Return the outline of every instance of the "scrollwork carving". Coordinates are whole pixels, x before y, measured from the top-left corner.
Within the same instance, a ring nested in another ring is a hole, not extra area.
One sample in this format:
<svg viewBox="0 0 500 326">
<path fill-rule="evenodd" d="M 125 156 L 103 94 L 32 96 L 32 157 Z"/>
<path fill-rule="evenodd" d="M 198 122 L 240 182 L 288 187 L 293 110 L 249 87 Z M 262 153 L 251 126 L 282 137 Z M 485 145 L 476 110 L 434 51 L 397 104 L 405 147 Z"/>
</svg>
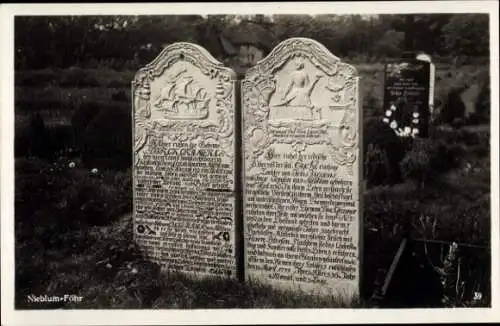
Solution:
<svg viewBox="0 0 500 326">
<path fill-rule="evenodd" d="M 137 165 L 149 136 L 153 136 L 169 141 L 188 141 L 195 140 L 201 137 L 214 139 L 220 143 L 222 148 L 231 160 L 234 155 L 233 151 L 234 97 L 235 73 L 216 60 L 203 48 L 195 44 L 180 42 L 168 46 L 150 63 L 138 71 L 132 83 L 134 99 L 134 161 Z M 177 62 L 186 62 L 206 76 L 215 83 L 215 90 L 212 94 L 195 82 L 185 69 L 180 69 L 169 82 L 155 98 L 151 98 L 151 83 L 162 75 Z M 151 119 L 152 104 L 156 109 L 165 111 L 164 119 Z M 213 101 L 214 105 L 214 115 L 211 119 L 207 119 L 209 109 L 208 104 Z M 183 78 L 182 83 L 175 78 Z"/>
<path fill-rule="evenodd" d="M 310 145 L 324 144 L 330 147 L 331 157 L 338 165 L 352 165 L 357 157 L 358 132 L 357 127 L 358 86 L 359 78 L 355 68 L 342 62 L 322 45 L 316 41 L 304 38 L 293 38 L 285 41 L 276 46 L 267 57 L 248 70 L 242 83 L 244 122 L 244 150 L 246 161 L 249 167 L 253 166 L 255 160 L 266 151 L 266 148 L 275 143 L 289 144 L 296 148 L 306 147 Z M 311 110 L 311 119 L 302 119 L 286 118 L 282 120 L 275 120 L 270 117 L 270 109 L 271 96 L 277 92 L 277 73 L 290 61 L 298 62 L 292 82 L 296 83 L 288 86 L 293 90 L 285 90 L 283 98 L 278 103 L 288 109 L 295 106 Z M 321 79 L 325 79 L 323 85 L 325 92 L 331 92 L 330 102 L 316 104 L 315 99 L 311 97 L 311 91 Z M 344 111 L 340 125 L 335 125 L 333 121 L 323 119 L 321 111 L 333 109 Z M 318 71 L 302 71 L 303 67 L 302 62 L 307 62 Z M 260 141 L 252 141 L 255 137 L 255 130 L 259 130 Z"/>
</svg>

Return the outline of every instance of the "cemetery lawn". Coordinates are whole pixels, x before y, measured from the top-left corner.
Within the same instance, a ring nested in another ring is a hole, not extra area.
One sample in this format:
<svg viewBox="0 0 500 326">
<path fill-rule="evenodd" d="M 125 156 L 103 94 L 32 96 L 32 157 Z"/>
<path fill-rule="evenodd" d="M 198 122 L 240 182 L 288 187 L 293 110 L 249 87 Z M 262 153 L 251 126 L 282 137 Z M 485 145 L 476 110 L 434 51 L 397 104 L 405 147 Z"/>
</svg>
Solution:
<svg viewBox="0 0 500 326">
<path fill-rule="evenodd" d="M 311 297 L 279 292 L 261 284 L 243 284 L 233 281 L 195 281 L 178 274 L 161 274 L 157 266 L 142 258 L 132 239 L 131 209 L 132 197 L 131 172 L 101 169 L 95 174 L 89 172 L 94 166 L 84 168 L 80 159 L 64 157 L 53 160 L 26 158 L 24 154 L 18 154 L 16 143 L 15 202 L 16 263 L 15 274 L 15 309 L 92 308 L 179 308 L 281 308 L 290 307 L 333 308 L 343 305 L 337 298 L 318 300 Z M 465 152 L 458 167 L 435 179 L 427 181 L 420 195 L 410 181 L 394 185 L 379 186 L 368 189 L 364 197 L 364 264 L 365 284 L 369 298 L 377 269 L 388 269 L 403 236 L 461 242 L 489 247 L 490 237 L 490 183 L 489 130 L 487 125 L 463 136 Z M 123 112 L 125 128 L 93 128 L 94 138 L 101 140 L 116 135 L 130 140 L 130 83 L 135 71 L 109 71 L 84 69 L 76 74 L 70 70 L 53 71 L 47 70 L 16 72 L 16 141 L 22 149 L 24 139 L 30 140 L 28 117 L 33 111 L 42 113 L 46 124 L 71 128 L 70 121 L 75 112 L 89 112 L 95 109 Z M 383 73 L 381 64 L 357 65 L 362 76 L 365 118 L 382 114 Z M 464 66 L 458 70 L 437 65 L 437 98 L 445 98 L 456 82 L 467 84 L 475 77 L 490 70 L 487 66 Z M 73 294 L 83 297 L 80 303 L 32 303 L 26 299 L 30 295 L 56 295 Z M 483 291 L 481 300 L 473 302 L 461 300 L 457 306 L 489 306 L 489 295 Z M 371 307 L 366 299 L 351 305 L 355 307 Z M 115 154 L 117 145 L 112 143 L 103 149 Z M 455 129 L 451 133 L 458 135 L 463 130 Z M 115 123 L 115 115 L 105 117 Z M 75 162 L 75 168 L 68 168 L 70 162 Z M 447 144 L 454 145 L 454 135 Z M 464 282 L 475 283 L 473 277 Z M 115 157 L 110 157 L 110 161 L 120 161 Z M 132 147 L 122 142 L 128 150 Z"/>
<path fill-rule="evenodd" d="M 208 308 L 243 308 L 344 307 L 361 306 L 361 303 L 347 304 L 338 302 L 334 299 L 319 299 L 309 296 L 276 291 L 267 286 L 259 284 L 243 284 L 230 279 L 194 280 L 179 273 L 162 273 L 156 265 L 142 258 L 132 239 L 132 215 L 128 213 L 110 226 L 93 227 L 88 230 L 71 232 L 60 236 L 79 244 L 58 249 L 35 251 L 28 266 L 18 266 L 17 275 L 27 277 L 30 271 L 37 274 L 30 274 L 30 284 L 26 287 L 16 289 L 16 309 L 53 309 L 57 308 L 80 309 L 107 309 L 111 308 L 128 309 L 185 309 Z M 54 295 L 75 294 L 82 297 L 82 301 L 78 303 L 31 303 L 26 301 L 29 294 L 42 295 Z"/>
<path fill-rule="evenodd" d="M 23 158 L 16 161 L 16 309 L 93 308 L 152 308 L 192 309 L 197 308 L 323 308 L 347 307 L 339 298 L 318 299 L 313 297 L 277 291 L 261 284 L 243 284 L 229 280 L 193 280 L 176 273 L 161 273 L 158 266 L 144 259 L 132 239 L 132 217 L 130 211 L 131 191 L 125 186 L 116 187 L 119 182 L 130 183 L 130 172 L 118 174 L 114 171 L 98 171 L 102 176 L 89 176 L 89 171 L 78 166 L 51 178 L 49 174 L 51 164 Z M 407 182 L 392 186 L 382 186 L 369 189 L 365 194 L 365 262 L 364 271 L 369 287 L 378 268 L 387 268 L 395 254 L 403 229 L 408 228 L 412 237 L 420 238 L 424 235 L 419 217 L 423 214 L 436 219 L 434 236 L 439 240 L 461 242 L 489 246 L 490 232 L 490 163 L 488 154 L 477 155 L 473 146 L 469 146 L 460 167 L 427 184 L 418 197 L 414 184 Z M 55 295 L 74 294 L 82 297 L 82 302 L 52 303 L 32 303 L 26 299 L 30 295 Z M 101 188 L 95 198 L 72 197 L 76 187 L 88 187 L 94 179 Z M 99 223 L 71 223 L 71 219 L 81 218 L 89 214 L 110 218 Z M 489 306 L 488 294 L 483 292 L 483 300 L 479 302 L 460 302 L 459 305 Z M 357 302 L 348 304 L 349 307 L 371 307 L 368 297 Z M 34 202 L 32 198 L 45 195 L 49 197 Z M 37 192 L 29 187 L 38 187 Z M 111 198 L 122 198 L 118 202 Z M 474 282 L 465 278 L 465 282 Z"/>
</svg>

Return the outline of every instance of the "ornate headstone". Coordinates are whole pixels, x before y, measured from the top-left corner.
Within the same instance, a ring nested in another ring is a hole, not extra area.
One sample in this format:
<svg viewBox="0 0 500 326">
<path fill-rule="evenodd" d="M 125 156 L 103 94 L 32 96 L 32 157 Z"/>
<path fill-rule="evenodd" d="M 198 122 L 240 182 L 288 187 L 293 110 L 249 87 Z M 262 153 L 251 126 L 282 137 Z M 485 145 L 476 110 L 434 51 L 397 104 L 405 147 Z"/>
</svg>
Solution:
<svg viewBox="0 0 500 326">
<path fill-rule="evenodd" d="M 384 122 L 388 123 L 398 136 L 416 136 L 427 137 L 430 113 L 433 107 L 434 91 L 434 68 L 432 63 L 427 60 L 427 56 L 420 56 L 419 58 L 404 60 L 400 62 L 389 63 L 385 65 L 384 100 L 384 105 L 385 113 Z"/>
<path fill-rule="evenodd" d="M 134 136 L 134 233 L 136 241 L 149 257 L 165 269 L 191 273 L 202 276 L 209 275 L 235 276 L 236 271 L 234 230 L 235 226 L 235 144 L 234 140 L 235 78 L 233 71 L 224 67 L 204 49 L 196 45 L 187 43 L 177 43 L 169 46 L 152 62 L 138 71 L 133 82 Z"/>
<path fill-rule="evenodd" d="M 281 43 L 265 58 L 249 69 L 242 83 L 243 114 L 244 188 L 245 261 L 247 278 L 262 281 L 283 289 L 302 290 L 308 293 L 322 295 L 334 295 L 348 298 L 359 294 L 361 237 L 360 176 L 361 113 L 358 85 L 359 78 L 355 69 L 330 53 L 323 45 L 311 39 L 293 38 Z"/>
</svg>

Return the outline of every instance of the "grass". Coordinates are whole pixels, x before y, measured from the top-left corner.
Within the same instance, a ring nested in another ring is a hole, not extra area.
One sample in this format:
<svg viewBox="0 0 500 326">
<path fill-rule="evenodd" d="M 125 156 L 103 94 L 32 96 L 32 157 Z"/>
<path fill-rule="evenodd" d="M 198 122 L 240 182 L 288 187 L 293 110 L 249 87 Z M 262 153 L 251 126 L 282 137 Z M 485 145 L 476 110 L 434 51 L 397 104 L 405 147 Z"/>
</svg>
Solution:
<svg viewBox="0 0 500 326">
<path fill-rule="evenodd" d="M 54 162 L 33 159 L 16 161 L 16 309 L 87 308 L 163 308 L 182 309 L 207 308 L 330 308 L 347 306 L 338 298 L 323 298 L 277 290 L 257 282 L 242 283 L 225 279 L 195 280 L 181 274 L 161 272 L 158 266 L 146 260 L 133 242 L 130 211 L 131 199 L 131 184 L 130 171 L 122 172 L 103 170 L 94 175 L 75 158 L 76 168 L 68 169 L 69 159 L 64 157 Z M 459 144 L 465 149 L 459 167 L 426 184 L 418 199 L 412 182 L 371 188 L 365 193 L 364 222 L 364 290 L 366 298 L 373 292 L 373 285 L 377 272 L 388 268 L 402 238 L 408 236 L 420 238 L 429 235 L 419 221 L 422 214 L 437 222 L 432 239 L 461 242 L 489 246 L 490 228 L 489 194 L 490 186 L 489 130 L 483 126 L 454 129 L 436 136 L 452 144 Z M 98 86 L 75 87 L 58 85 L 51 71 L 18 73 L 41 75 L 36 78 L 45 81 L 16 87 L 16 102 L 24 106 L 16 106 L 16 134 L 27 121 L 22 113 L 37 110 L 57 121 L 68 121 L 70 115 L 84 103 L 112 103 L 113 95 L 123 89 L 125 96 L 120 100 L 123 106 L 129 105 L 130 89 L 108 87 L 122 83 L 132 76 L 131 72 L 121 72 L 118 77 L 111 71 L 89 71 L 85 75 L 95 75 Z M 381 106 L 381 87 L 384 75 L 377 64 L 359 68 L 363 80 L 363 89 Z M 51 304 L 35 304 L 25 301 L 28 294 L 76 294 L 84 297 L 81 303 Z M 490 283 L 488 277 L 477 281 L 472 270 L 466 281 L 484 293 L 483 300 L 472 302 L 469 295 L 456 304 L 488 306 L 490 298 L 486 289 Z M 443 94 L 453 85 L 456 71 L 438 70 L 437 90 Z M 466 84 L 482 73 L 485 67 L 461 67 Z M 349 307 L 373 307 L 367 298 L 348 304 Z M 484 269 L 487 264 L 479 262 L 475 269 Z"/>
<path fill-rule="evenodd" d="M 35 102 L 89 101 L 97 102 L 110 100 L 113 94 L 122 90 L 130 98 L 131 83 L 136 71 L 116 71 L 108 69 L 81 69 L 75 70 L 69 69 L 54 71 L 46 70 L 20 71 L 16 72 L 15 100 L 22 102 Z M 488 65 L 470 65 L 457 68 L 442 67 L 438 65 L 436 75 L 436 98 L 445 99 L 451 87 L 458 87 L 462 85 L 469 85 L 475 81 L 479 82 L 487 77 L 489 73 Z M 371 97 L 377 100 L 377 107 L 382 107 L 384 74 L 382 64 L 356 64 L 361 78 L 361 84 L 362 98 L 366 99 Z M 94 83 L 82 84 L 82 79 L 90 79 Z M 26 105 L 27 110 L 31 108 Z"/>
<path fill-rule="evenodd" d="M 139 250 L 132 241 L 132 215 L 126 214 L 119 221 L 108 226 L 91 228 L 86 231 L 74 231 L 66 234 L 67 241 L 75 244 L 62 249 L 40 250 L 35 251 L 31 258 L 32 269 L 44 270 L 29 288 L 16 292 L 16 307 L 20 309 L 46 309 L 61 308 L 84 309 L 100 308 L 133 309 L 165 309 L 230 308 L 286 308 L 353 307 L 352 303 L 347 304 L 340 302 L 335 298 L 318 298 L 304 294 L 300 295 L 286 291 L 277 291 L 266 285 L 254 282 L 244 284 L 231 279 L 207 279 L 197 280 L 181 274 L 161 272 L 158 266 L 143 259 Z M 79 303 L 49 303 L 43 304 L 26 302 L 27 294 L 49 293 L 53 295 L 76 294 L 85 298 Z M 355 305 L 362 306 L 358 301 Z"/>
<path fill-rule="evenodd" d="M 105 214 L 110 222 L 99 225 L 85 223 L 65 229 L 52 229 L 50 224 L 60 225 L 65 219 L 50 222 L 46 220 L 49 214 L 63 214 L 57 208 L 66 194 L 79 193 L 75 189 L 86 183 L 81 181 L 90 178 L 88 170 L 81 168 L 67 169 L 67 161 L 56 166 L 60 174 L 56 177 L 45 177 L 39 180 L 35 175 L 48 173 L 43 161 L 15 169 L 18 174 L 15 188 L 27 186 L 38 188 L 40 196 L 26 188 L 24 192 L 32 197 L 51 195 L 42 201 L 24 202 L 23 209 L 16 214 L 16 229 L 18 241 L 16 247 L 16 309 L 43 309 L 62 308 L 89 309 L 93 308 L 134 309 L 259 308 L 302 308 L 373 307 L 367 298 L 348 304 L 337 298 L 319 298 L 308 295 L 276 290 L 267 285 L 256 282 L 241 283 L 227 279 L 193 279 L 181 274 L 161 272 L 159 266 L 146 260 L 132 240 L 132 218 L 123 205 L 112 214 Z M 422 231 L 417 221 L 422 212 L 437 219 L 437 232 L 435 239 L 489 245 L 489 207 L 487 200 L 489 192 L 489 160 L 487 156 L 480 159 L 468 153 L 467 163 L 473 163 L 475 168 L 465 171 L 462 166 L 425 187 L 420 201 L 416 198 L 414 184 L 407 182 L 393 186 L 374 187 L 365 193 L 365 251 L 364 272 L 366 280 L 364 286 L 368 296 L 373 290 L 374 277 L 378 269 L 388 269 L 407 226 L 414 237 L 422 238 Z M 79 303 L 59 303 L 34 304 L 26 301 L 27 294 L 76 294 L 85 298 Z M 112 171 L 102 171 L 102 186 L 119 184 Z M 105 202 L 113 203 L 112 198 L 117 197 L 116 190 L 125 186 L 110 186 L 108 192 L 100 193 Z M 74 219 L 83 219 L 87 216 L 85 212 L 66 211 L 66 215 Z M 485 295 L 482 302 L 474 305 L 485 306 L 489 305 L 489 297 Z M 488 279 L 482 281 L 481 292 L 487 293 Z M 119 180 L 128 184 L 130 174 L 123 174 Z M 92 214 L 100 214 L 103 205 L 96 202 L 97 208 Z M 51 189 L 43 185 L 47 180 L 53 182 Z M 35 225 L 35 229 L 31 231 L 33 221 L 44 221 Z M 128 199 L 123 198 L 111 205 L 116 205 Z M 82 203 L 89 202 L 89 198 L 81 198 Z M 76 201 L 73 206 L 77 210 L 80 202 Z M 32 222 L 24 220 L 31 215 Z M 18 193 L 16 200 L 24 197 Z"/>
</svg>

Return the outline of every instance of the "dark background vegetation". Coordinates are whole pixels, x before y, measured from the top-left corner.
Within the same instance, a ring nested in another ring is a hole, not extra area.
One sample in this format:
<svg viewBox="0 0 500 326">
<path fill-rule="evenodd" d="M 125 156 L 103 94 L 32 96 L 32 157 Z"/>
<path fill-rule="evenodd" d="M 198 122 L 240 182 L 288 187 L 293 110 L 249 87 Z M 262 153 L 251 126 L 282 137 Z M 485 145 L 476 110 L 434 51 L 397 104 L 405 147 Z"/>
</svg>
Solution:
<svg viewBox="0 0 500 326">
<path fill-rule="evenodd" d="M 368 299 L 375 290 L 379 275 L 385 275 L 403 238 L 431 240 L 436 242 L 417 242 L 407 251 L 410 258 L 401 283 L 415 285 L 396 295 L 390 306 L 487 306 L 490 302 L 489 248 L 490 236 L 490 145 L 489 112 L 490 108 L 488 16 L 475 14 L 415 15 L 410 31 L 404 15 L 361 16 L 357 15 L 270 16 L 63 16 L 15 17 L 15 124 L 16 308 L 185 308 L 238 307 L 336 307 L 340 302 L 278 292 L 259 284 L 248 284 L 219 280 L 197 282 L 180 275 L 159 273 L 158 266 L 147 262 L 132 242 L 131 117 L 130 85 L 135 71 L 157 56 L 165 45 L 179 41 L 198 43 L 207 49 L 217 58 L 242 74 L 249 63 L 234 61 L 222 39 L 228 39 L 235 45 L 250 44 L 267 53 L 281 41 L 294 36 L 309 37 L 321 42 L 334 54 L 356 66 L 362 78 L 364 121 L 364 170 L 367 187 L 364 196 L 365 262 L 364 299 L 355 306 L 371 306 Z M 400 139 L 383 121 L 383 63 L 400 57 L 406 48 L 404 31 L 413 33 L 412 49 L 430 53 L 436 61 L 436 106 L 428 139 Z M 80 304 L 31 304 L 26 301 L 26 294 L 80 294 L 86 299 Z M 456 258 L 447 255 L 451 242 L 461 243 Z"/>
</svg>

